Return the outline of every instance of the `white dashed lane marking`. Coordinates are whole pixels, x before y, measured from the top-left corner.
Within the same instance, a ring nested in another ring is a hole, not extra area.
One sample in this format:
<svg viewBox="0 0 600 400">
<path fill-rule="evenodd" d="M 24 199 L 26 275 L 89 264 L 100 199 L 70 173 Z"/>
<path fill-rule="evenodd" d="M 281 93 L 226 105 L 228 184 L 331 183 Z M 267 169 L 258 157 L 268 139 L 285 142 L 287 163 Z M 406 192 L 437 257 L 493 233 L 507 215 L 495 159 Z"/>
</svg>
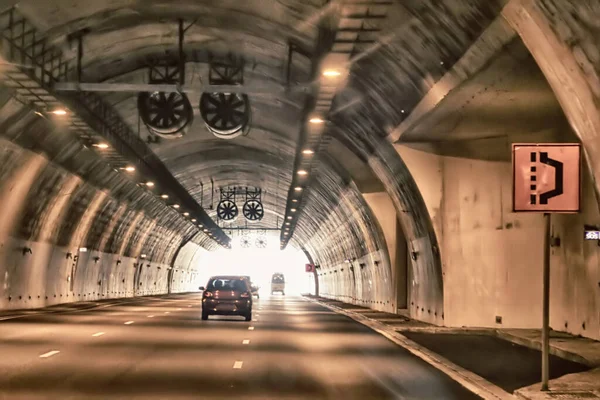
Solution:
<svg viewBox="0 0 600 400">
<path fill-rule="evenodd" d="M 53 350 L 39 356 L 41 358 L 47 358 L 57 354 L 61 351 Z"/>
<path fill-rule="evenodd" d="M 148 318 L 152 318 L 155 316 L 153 315 L 149 315 Z"/>
<path fill-rule="evenodd" d="M 91 336 L 96 337 L 101 336 L 105 334 L 105 332 L 98 332 L 94 334 Z"/>
<path fill-rule="evenodd" d="M 242 345 L 243 343 L 245 345 L 250 343 L 250 340 L 246 339 L 242 341 Z"/>
<path fill-rule="evenodd" d="M 243 365 L 243 361 L 236 361 L 233 366 L 233 369 L 241 369 Z"/>
<path fill-rule="evenodd" d="M 128 325 L 135 323 L 134 322 L 134 321 L 128 321 L 123 324 Z"/>
</svg>

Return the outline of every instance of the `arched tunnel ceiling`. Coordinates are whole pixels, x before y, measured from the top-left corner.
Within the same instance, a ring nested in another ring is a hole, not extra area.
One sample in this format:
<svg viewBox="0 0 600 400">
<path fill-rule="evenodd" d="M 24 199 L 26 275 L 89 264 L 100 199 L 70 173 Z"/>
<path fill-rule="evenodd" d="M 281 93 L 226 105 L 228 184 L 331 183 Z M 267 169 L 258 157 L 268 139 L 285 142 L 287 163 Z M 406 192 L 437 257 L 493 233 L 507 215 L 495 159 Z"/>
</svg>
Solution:
<svg viewBox="0 0 600 400">
<path fill-rule="evenodd" d="M 83 29 L 89 30 L 83 41 L 83 79 L 87 82 L 144 82 L 147 76 L 146 62 L 151 58 L 172 57 L 177 54 L 177 18 L 184 18 L 187 23 L 193 22 L 185 36 L 186 72 L 188 81 L 207 77 L 209 54 L 223 55 L 230 52 L 246 59 L 245 83 L 284 85 L 286 77 L 288 42 L 292 40 L 312 52 L 318 40 L 318 24 L 332 9 L 322 0 L 178 1 L 175 8 L 172 1 L 110 0 L 89 1 L 57 0 L 49 1 L 25 0 L 18 3 L 19 11 L 29 19 L 74 61 L 76 56 L 76 43 L 67 40 L 67 36 Z M 333 104 L 332 121 L 344 135 L 353 137 L 384 136 L 405 118 L 403 110 L 410 111 L 430 88 L 499 14 L 503 1 L 477 0 L 392 2 L 386 11 L 375 42 L 351 58 L 349 83 Z M 215 138 L 207 130 L 200 116 L 196 114 L 193 126 L 183 138 L 149 145 L 181 183 L 214 219 L 216 211 L 207 206 L 219 195 L 209 191 L 230 185 L 261 187 L 265 194 L 266 217 L 261 224 L 272 227 L 280 226 L 294 169 L 294 158 L 304 117 L 303 106 L 306 96 L 300 92 L 281 92 L 251 96 L 252 124 L 249 134 L 229 141 Z M 322 156 L 315 171 L 314 188 L 306 198 L 304 217 L 300 218 L 297 242 L 308 242 L 318 229 L 322 217 L 336 208 L 344 182 L 355 181 L 367 191 L 383 190 L 380 184 L 366 186 L 369 181 L 377 181 L 364 160 L 344 146 L 344 140 L 334 140 Z M 139 122 L 135 93 L 102 93 L 134 131 L 145 137 L 147 129 Z M 296 56 L 291 65 L 294 80 L 307 83 L 312 62 L 305 56 Z M 193 107 L 197 111 L 199 95 L 193 94 L 189 96 Z M 345 5 L 352 10 L 361 10 L 360 6 Z"/>
</svg>

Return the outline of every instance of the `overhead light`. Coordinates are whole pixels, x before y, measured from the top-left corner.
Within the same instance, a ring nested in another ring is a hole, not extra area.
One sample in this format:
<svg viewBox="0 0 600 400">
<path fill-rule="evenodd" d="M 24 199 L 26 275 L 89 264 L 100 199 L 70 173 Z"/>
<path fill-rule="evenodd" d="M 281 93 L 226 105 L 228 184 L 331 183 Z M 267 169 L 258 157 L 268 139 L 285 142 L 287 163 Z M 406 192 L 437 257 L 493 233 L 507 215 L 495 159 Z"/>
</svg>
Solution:
<svg viewBox="0 0 600 400">
<path fill-rule="evenodd" d="M 198 227 L 202 228 L 203 226 L 203 224 L 198 224 Z"/>
<path fill-rule="evenodd" d="M 131 166 L 127 166 L 120 169 L 127 171 L 128 172 L 133 172 L 135 171 L 135 167 Z"/>
<path fill-rule="evenodd" d="M 175 204 L 174 203 L 173 208 L 177 209 L 181 207 L 177 204 Z"/>
<path fill-rule="evenodd" d="M 142 258 L 146 258 L 147 257 L 146 254 L 141 254 L 140 257 Z"/>
<path fill-rule="evenodd" d="M 314 117 L 310 119 L 309 122 L 315 124 L 321 124 L 325 122 L 324 120 L 318 117 Z"/>
<path fill-rule="evenodd" d="M 148 181 L 150 182 L 146 182 L 146 186 L 150 187 L 154 187 L 155 186 L 154 182 Z"/>
<path fill-rule="evenodd" d="M 63 109 L 58 109 L 51 111 L 52 114 L 59 115 L 66 115 L 67 113 L 67 111 Z"/>
<path fill-rule="evenodd" d="M 295 187 L 294 190 L 297 191 L 302 191 L 303 189 L 304 188 L 297 186 L 299 187 Z"/>
<path fill-rule="evenodd" d="M 183 214 L 184 216 L 188 216 L 191 215 L 187 212 L 184 212 Z"/>
<path fill-rule="evenodd" d="M 207 232 L 208 232 L 208 229 L 205 229 L 202 231 Z"/>
<path fill-rule="evenodd" d="M 284 224 L 288 226 L 291 224 L 288 222 L 287 222 Z M 287 227 L 286 229 L 288 229 Z"/>
<path fill-rule="evenodd" d="M 105 149 L 109 148 L 109 145 L 105 143 L 102 143 L 98 144 L 94 144 L 93 146 L 101 149 Z"/>
<path fill-rule="evenodd" d="M 314 154 L 314 151 L 310 149 L 306 149 L 301 152 L 304 154 L 309 155 Z"/>
<path fill-rule="evenodd" d="M 300 175 L 304 176 L 308 174 L 309 173 L 305 170 L 301 170 L 297 171 L 297 174 Z"/>
<path fill-rule="evenodd" d="M 296 210 L 297 209 L 293 208 L 289 211 L 294 212 L 296 212 Z"/>
<path fill-rule="evenodd" d="M 191 219 L 192 222 L 196 222 L 198 220 L 194 219 Z"/>
<path fill-rule="evenodd" d="M 161 198 L 166 199 L 170 198 L 169 197 L 167 194 L 163 194 L 162 196 L 161 194 Z"/>
<path fill-rule="evenodd" d="M 292 199 L 292 202 L 298 202 L 298 200 L 296 199 Z"/>
<path fill-rule="evenodd" d="M 87 252 L 88 249 L 85 247 L 81 247 L 80 249 L 79 247 L 79 252 Z"/>
<path fill-rule="evenodd" d="M 335 76 L 339 76 L 342 74 L 339 71 L 335 70 L 325 70 L 323 73 L 324 76 L 331 77 Z"/>
</svg>

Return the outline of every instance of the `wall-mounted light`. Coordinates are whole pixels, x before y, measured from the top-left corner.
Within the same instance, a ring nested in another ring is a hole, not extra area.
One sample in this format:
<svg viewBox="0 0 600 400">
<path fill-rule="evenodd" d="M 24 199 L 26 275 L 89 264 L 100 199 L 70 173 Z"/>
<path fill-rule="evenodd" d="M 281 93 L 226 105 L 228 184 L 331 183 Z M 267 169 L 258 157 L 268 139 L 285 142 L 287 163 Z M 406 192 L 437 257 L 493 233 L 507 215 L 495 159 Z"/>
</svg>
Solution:
<svg viewBox="0 0 600 400">
<path fill-rule="evenodd" d="M 119 169 L 124 170 L 128 172 L 133 172 L 135 171 L 135 167 L 131 166 L 125 166 L 127 167 L 123 167 Z"/>
<path fill-rule="evenodd" d="M 297 174 L 303 176 L 305 176 L 309 173 L 305 170 L 299 170 L 298 169 Z"/>
<path fill-rule="evenodd" d="M 101 149 L 105 149 L 109 148 L 109 145 L 105 143 L 100 143 L 98 144 L 93 144 L 93 146 L 98 148 Z"/>
<path fill-rule="evenodd" d="M 170 198 L 169 197 L 167 194 L 163 194 L 162 193 L 161 198 L 166 199 Z"/>
<path fill-rule="evenodd" d="M 313 124 L 321 124 L 325 122 L 326 121 L 321 118 L 317 117 L 312 117 L 314 118 L 310 118 L 309 122 Z"/>
<path fill-rule="evenodd" d="M 148 187 L 153 187 L 155 186 L 154 182 L 149 181 L 144 184 Z"/>
<path fill-rule="evenodd" d="M 177 204 L 175 204 L 174 203 L 173 208 L 177 209 L 181 207 Z"/>
<path fill-rule="evenodd" d="M 314 151 L 311 149 L 305 149 L 301 152 L 306 155 L 310 155 L 314 154 Z"/>
<path fill-rule="evenodd" d="M 184 212 L 183 215 L 187 217 L 188 216 L 190 215 L 189 212 Z"/>
<path fill-rule="evenodd" d="M 68 114 L 67 113 L 67 111 L 63 109 L 56 109 L 49 112 L 55 115 L 60 115 L 60 116 Z"/>
<path fill-rule="evenodd" d="M 196 222 L 197 220 L 193 218 L 192 220 L 191 218 L 191 222 Z"/>
</svg>

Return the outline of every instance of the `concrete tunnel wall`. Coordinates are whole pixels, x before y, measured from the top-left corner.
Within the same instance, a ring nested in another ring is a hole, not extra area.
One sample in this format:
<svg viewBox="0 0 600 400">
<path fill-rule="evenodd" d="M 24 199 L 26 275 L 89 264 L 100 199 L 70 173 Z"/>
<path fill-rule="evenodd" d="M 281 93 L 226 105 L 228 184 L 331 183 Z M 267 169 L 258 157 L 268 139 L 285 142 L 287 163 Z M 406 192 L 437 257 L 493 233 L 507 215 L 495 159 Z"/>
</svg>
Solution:
<svg viewBox="0 0 600 400">
<path fill-rule="evenodd" d="M 543 219 L 542 214 L 512 213 L 512 168 L 510 162 L 474 160 L 434 155 L 398 144 L 397 150 L 409 167 L 424 197 L 440 242 L 444 279 L 445 326 L 460 326 L 537 328 L 541 326 L 542 305 Z M 553 215 L 552 220 L 552 235 L 561 239 L 561 246 L 552 248 L 551 265 L 551 328 L 600 340 L 600 299 L 597 293 L 600 282 L 600 253 L 597 241 L 584 241 L 584 224 L 600 226 L 600 216 L 591 178 L 584 168 L 583 181 L 582 213 L 578 214 Z M 496 322 L 497 315 L 503 319 L 501 323 Z"/>
<path fill-rule="evenodd" d="M 67 302 L 136 296 L 188 291 L 196 287 L 194 268 L 204 249 L 189 240 L 194 238 L 193 227 L 175 218 L 170 209 L 157 203 L 155 198 L 105 165 L 70 136 L 69 132 L 52 125 L 5 95 L 0 115 L 0 200 L 2 206 L 0 222 L 0 309 L 32 308 Z"/>
</svg>

